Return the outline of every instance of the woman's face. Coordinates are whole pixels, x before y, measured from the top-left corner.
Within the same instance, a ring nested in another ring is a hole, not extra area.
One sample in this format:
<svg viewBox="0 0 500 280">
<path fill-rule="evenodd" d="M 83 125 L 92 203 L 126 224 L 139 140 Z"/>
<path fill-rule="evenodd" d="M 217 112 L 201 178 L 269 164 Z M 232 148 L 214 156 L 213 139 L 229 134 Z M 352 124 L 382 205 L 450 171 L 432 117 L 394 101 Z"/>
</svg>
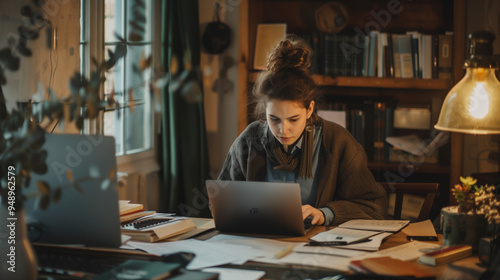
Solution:
<svg viewBox="0 0 500 280">
<path fill-rule="evenodd" d="M 266 104 L 266 118 L 272 133 L 277 140 L 281 143 L 286 151 L 288 151 L 288 147 L 298 140 L 304 130 L 307 120 L 312 114 L 314 107 L 314 101 L 311 102 L 309 108 L 304 108 L 302 104 L 298 102 L 285 100 L 271 99 Z"/>
</svg>

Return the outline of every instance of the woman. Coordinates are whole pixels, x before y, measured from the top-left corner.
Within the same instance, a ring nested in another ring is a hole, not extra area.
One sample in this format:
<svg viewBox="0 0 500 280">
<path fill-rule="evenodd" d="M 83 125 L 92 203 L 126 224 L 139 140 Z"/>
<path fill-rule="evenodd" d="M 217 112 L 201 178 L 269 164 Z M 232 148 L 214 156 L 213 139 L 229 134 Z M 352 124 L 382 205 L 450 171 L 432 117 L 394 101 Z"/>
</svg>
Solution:
<svg viewBox="0 0 500 280">
<path fill-rule="evenodd" d="M 259 117 L 265 116 L 265 120 L 257 121 L 250 124 L 235 141 L 231 147 L 219 177 L 220 180 L 256 181 L 286 181 L 300 183 L 303 220 L 312 215 L 312 224 L 323 225 L 337 225 L 351 219 L 384 219 L 386 192 L 374 179 L 367 167 L 366 155 L 363 149 L 346 129 L 334 123 L 324 120 L 317 116 L 315 108 L 318 92 L 315 84 L 308 71 L 311 59 L 311 51 L 304 42 L 293 38 L 288 38 L 278 44 L 268 57 L 268 70 L 261 73 L 256 82 L 253 93 L 257 100 L 256 113 Z"/>
</svg>

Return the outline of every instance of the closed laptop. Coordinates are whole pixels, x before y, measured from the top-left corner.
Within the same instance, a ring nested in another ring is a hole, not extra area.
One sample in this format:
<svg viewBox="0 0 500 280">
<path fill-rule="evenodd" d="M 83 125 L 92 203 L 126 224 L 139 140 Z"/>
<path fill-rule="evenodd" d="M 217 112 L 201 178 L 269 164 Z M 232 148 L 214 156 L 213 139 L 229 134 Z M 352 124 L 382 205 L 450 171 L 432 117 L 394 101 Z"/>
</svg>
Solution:
<svg viewBox="0 0 500 280">
<path fill-rule="evenodd" d="M 212 215 L 215 223 L 216 229 L 222 232 L 249 233 L 269 234 L 292 235 L 305 235 L 305 229 L 302 217 L 300 187 L 299 183 L 268 182 L 232 181 L 212 180 L 206 180 L 206 187 L 209 198 Z"/>
</svg>

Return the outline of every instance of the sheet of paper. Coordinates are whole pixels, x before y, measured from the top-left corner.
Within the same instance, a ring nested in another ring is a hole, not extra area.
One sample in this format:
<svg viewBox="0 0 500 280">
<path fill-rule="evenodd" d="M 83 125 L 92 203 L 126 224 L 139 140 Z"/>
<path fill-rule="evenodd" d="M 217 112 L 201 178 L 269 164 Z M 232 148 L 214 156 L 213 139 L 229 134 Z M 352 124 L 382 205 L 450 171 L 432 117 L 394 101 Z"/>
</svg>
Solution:
<svg viewBox="0 0 500 280">
<path fill-rule="evenodd" d="M 252 259 L 252 261 L 265 263 L 278 264 L 290 264 L 304 266 L 316 267 L 320 268 L 333 269 L 343 271 L 347 271 L 351 258 L 346 257 L 323 254 L 313 254 L 292 252 L 288 255 L 280 259 L 269 257 L 261 257 Z"/>
<path fill-rule="evenodd" d="M 263 256 L 272 257 L 277 253 L 281 251 L 289 245 L 293 245 L 298 246 L 306 243 L 288 242 L 270 239 L 260 238 L 241 236 L 231 235 L 219 234 L 205 241 L 210 242 L 216 244 L 227 244 L 234 245 L 247 246 L 258 252 Z"/>
<path fill-rule="evenodd" d="M 302 244 L 304 245 L 294 247 L 293 251 L 298 253 L 321 254 L 325 254 L 337 256 L 348 257 L 352 257 L 359 256 L 367 253 L 363 251 L 345 249 L 337 247 L 323 246 L 309 246 L 306 244 Z"/>
<path fill-rule="evenodd" d="M 437 236 L 434 227 L 432 223 L 428 218 L 427 220 L 415 223 L 411 223 L 406 227 L 401 231 L 403 232 L 409 236 Z"/>
<path fill-rule="evenodd" d="M 357 229 L 362 230 L 366 230 L 385 231 L 394 232 L 398 231 L 407 225 L 411 221 L 407 220 L 373 220 L 357 219 L 353 219 L 355 220 L 350 220 L 338 226 L 338 227 L 343 228 Z"/>
<path fill-rule="evenodd" d="M 219 273 L 219 280 L 232 280 L 236 279 L 241 280 L 257 280 L 264 276 L 265 275 L 265 271 L 250 270 L 239 269 L 227 268 L 213 267 L 215 268 L 206 268 L 201 271 L 208 272 Z"/>
<path fill-rule="evenodd" d="M 410 261 L 416 259 L 425 253 L 428 249 L 441 247 L 440 245 L 436 244 L 429 243 L 416 241 L 405 243 L 405 244 L 386 249 L 366 254 L 359 257 L 355 257 L 352 259 L 361 259 L 374 257 L 389 256 L 393 258 L 398 259 L 405 261 Z"/>
<path fill-rule="evenodd" d="M 339 246 L 340 247 L 344 249 L 358 250 L 369 251 L 377 251 L 380 247 L 382 243 L 383 239 L 391 235 L 393 233 L 387 232 L 383 232 L 371 237 L 369 242 L 366 242 L 356 243 Z"/>
<path fill-rule="evenodd" d="M 188 264 L 187 269 L 198 269 L 220 265 L 243 260 L 247 260 L 261 256 L 263 254 L 251 248 L 252 247 L 237 245 L 214 243 L 207 242 L 194 239 L 181 240 L 183 241 L 153 243 L 132 241 L 127 242 L 128 245 L 145 251 L 149 253 L 157 255 L 170 254 L 178 252 L 188 252 L 193 253 L 197 256 Z"/>
<path fill-rule="evenodd" d="M 319 242 L 344 242 L 349 243 L 361 240 L 367 239 L 367 238 L 377 234 L 378 233 L 373 231 L 357 230 L 345 228 L 337 227 L 327 231 L 321 232 L 312 237 L 311 240 Z"/>
</svg>

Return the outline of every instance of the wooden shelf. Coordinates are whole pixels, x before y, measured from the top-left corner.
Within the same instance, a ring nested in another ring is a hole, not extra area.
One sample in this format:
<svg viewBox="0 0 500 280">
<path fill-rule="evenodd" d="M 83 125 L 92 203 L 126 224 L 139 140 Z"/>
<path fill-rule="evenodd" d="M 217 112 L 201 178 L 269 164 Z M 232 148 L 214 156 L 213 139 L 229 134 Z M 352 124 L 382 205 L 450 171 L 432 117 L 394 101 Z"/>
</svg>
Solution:
<svg viewBox="0 0 500 280">
<path fill-rule="evenodd" d="M 436 164 L 423 164 L 417 165 L 392 162 L 368 162 L 368 168 L 373 171 L 381 170 L 393 172 L 399 172 L 402 167 L 406 171 L 412 170 L 420 173 L 443 174 L 449 174 L 450 170 L 450 167 Z"/>
<path fill-rule="evenodd" d="M 389 88 L 412 89 L 435 90 L 448 90 L 451 88 L 452 84 L 451 80 L 435 79 L 414 79 L 392 78 L 364 77 L 352 77 L 342 76 L 334 77 L 322 75 L 313 75 L 313 79 L 318 86 L 354 87 L 375 88 Z M 249 72 L 249 76 L 248 78 L 249 82 L 255 82 L 258 74 L 258 72 Z"/>
</svg>

